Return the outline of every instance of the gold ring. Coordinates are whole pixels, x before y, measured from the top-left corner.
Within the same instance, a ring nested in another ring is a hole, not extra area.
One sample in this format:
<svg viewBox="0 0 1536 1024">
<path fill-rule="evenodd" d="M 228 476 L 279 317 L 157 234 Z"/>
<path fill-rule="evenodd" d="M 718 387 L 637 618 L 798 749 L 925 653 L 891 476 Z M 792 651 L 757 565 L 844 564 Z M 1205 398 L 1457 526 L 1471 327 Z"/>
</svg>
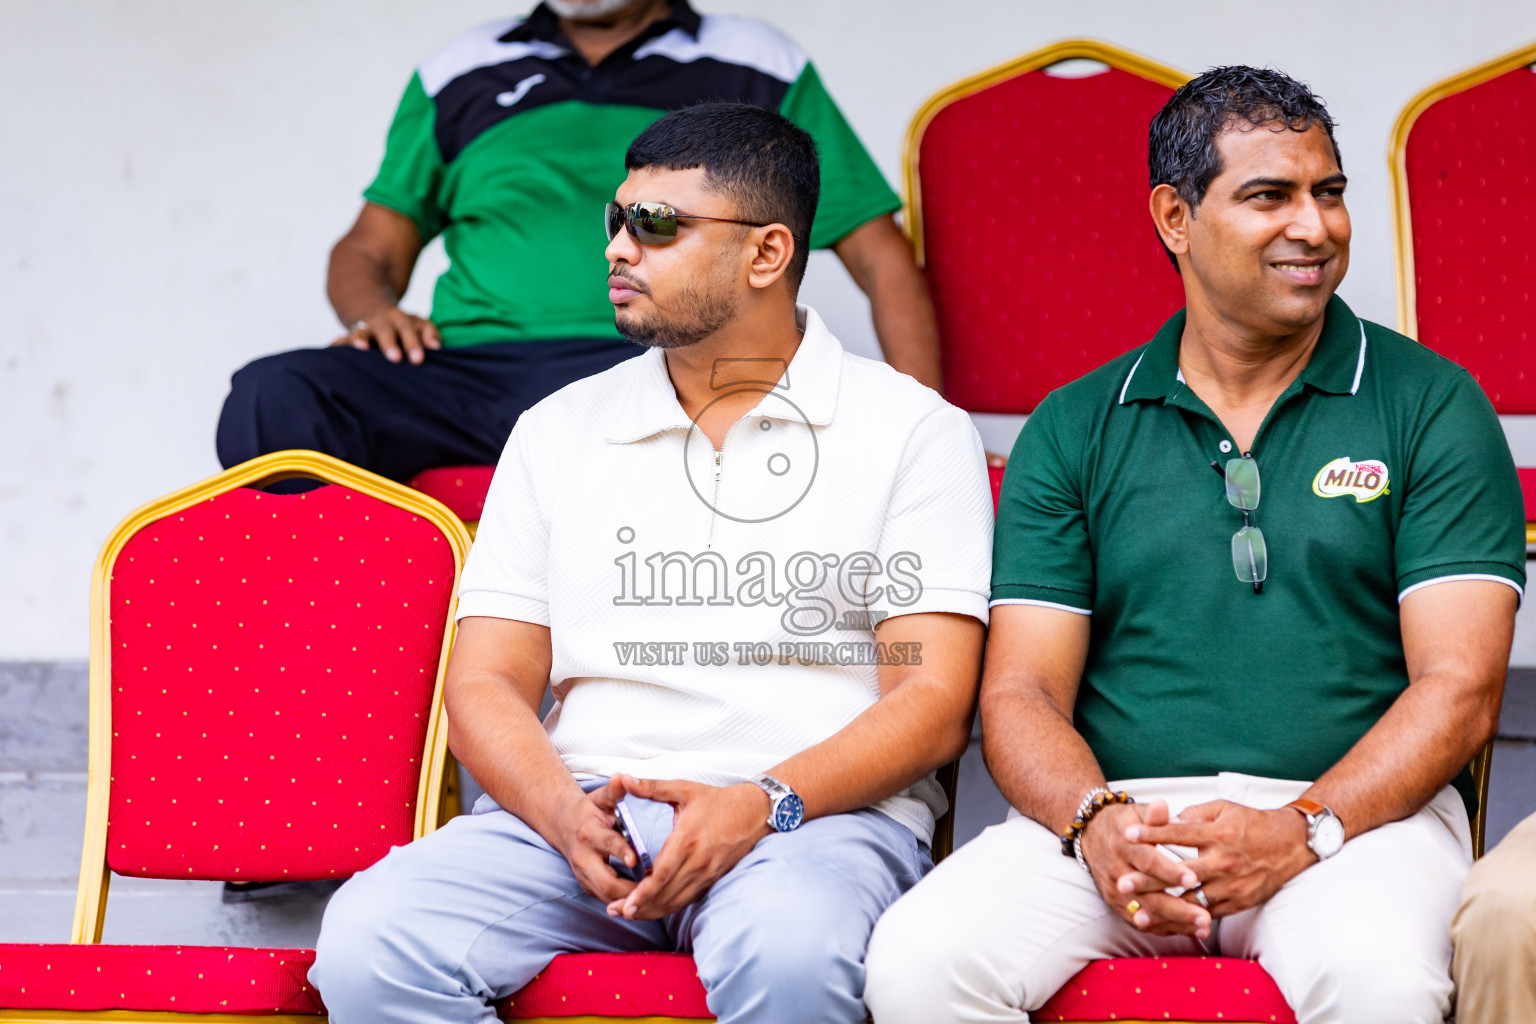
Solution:
<svg viewBox="0 0 1536 1024">
<path fill-rule="evenodd" d="M 1133 900 L 1126 906 L 1127 913 L 1133 917 L 1141 909 L 1141 905 L 1138 900 Z"/>
</svg>

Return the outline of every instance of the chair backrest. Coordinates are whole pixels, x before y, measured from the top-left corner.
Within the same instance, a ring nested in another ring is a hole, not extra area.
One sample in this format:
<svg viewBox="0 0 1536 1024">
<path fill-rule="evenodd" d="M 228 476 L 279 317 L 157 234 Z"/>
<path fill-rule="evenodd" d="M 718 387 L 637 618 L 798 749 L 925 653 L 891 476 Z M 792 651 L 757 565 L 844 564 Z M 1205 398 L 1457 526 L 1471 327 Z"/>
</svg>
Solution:
<svg viewBox="0 0 1536 1024">
<path fill-rule="evenodd" d="M 1534 44 L 1431 86 L 1412 100 L 1399 116 L 1392 137 L 1390 163 L 1394 203 L 1400 330 L 1467 368 L 1480 382 L 1500 414 L 1536 414 L 1536 258 L 1530 244 L 1536 232 L 1536 48 Z"/>
<path fill-rule="evenodd" d="M 143 877 L 263 881 L 346 877 L 435 826 L 446 738 L 441 722 L 441 683 L 451 642 L 458 575 L 470 542 L 453 513 L 416 492 L 314 452 L 283 452 L 252 461 L 140 509 L 116 530 L 99 556 L 93 599 L 91 781 L 76 941 L 97 941 L 104 902 L 103 871 Z M 318 478 L 326 485 L 296 496 L 264 493 L 253 486 L 295 474 Z"/>
<path fill-rule="evenodd" d="M 409 486 L 426 494 L 445 505 L 465 523 L 472 536 L 483 512 L 486 498 L 496 467 L 492 465 L 465 465 L 433 468 L 419 473 L 409 482 Z"/>
<path fill-rule="evenodd" d="M 971 412 L 1029 413 L 1046 394 L 1148 339 L 1183 303 L 1183 289 L 1157 238 L 1148 210 L 1147 134 L 1151 118 L 1189 75 L 1104 43 L 1075 39 L 1038 50 L 949 86 L 923 104 L 909 127 L 904 156 L 907 226 L 929 278 L 939 324 L 946 398 Z"/>
</svg>

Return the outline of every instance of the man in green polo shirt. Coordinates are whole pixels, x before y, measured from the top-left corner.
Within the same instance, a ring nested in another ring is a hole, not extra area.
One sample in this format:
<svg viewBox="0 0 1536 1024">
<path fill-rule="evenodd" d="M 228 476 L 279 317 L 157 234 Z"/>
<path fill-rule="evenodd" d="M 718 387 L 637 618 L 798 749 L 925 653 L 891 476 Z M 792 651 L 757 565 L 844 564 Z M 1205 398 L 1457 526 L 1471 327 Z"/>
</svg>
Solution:
<svg viewBox="0 0 1536 1024">
<path fill-rule="evenodd" d="M 754 19 L 697 13 L 683 0 L 550 0 L 528 14 L 475 27 L 423 62 L 409 81 L 389 132 L 385 157 L 355 225 L 332 250 L 327 293 L 346 332 L 331 348 L 286 352 L 255 361 L 236 373 L 217 430 L 217 451 L 225 467 L 285 447 L 317 449 L 401 481 L 431 466 L 495 463 L 520 412 L 565 385 L 639 353 L 614 328 L 600 213 L 625 175 L 624 150 L 639 132 L 669 110 L 705 101 L 738 101 L 778 110 L 816 139 L 822 170 L 822 198 L 808 246 L 833 249 L 870 300 L 876 332 L 889 364 L 937 390 L 940 385 L 937 333 L 926 284 L 892 215 L 901 205 L 827 92 L 804 51 L 775 28 Z M 402 311 L 399 304 L 424 245 L 441 234 L 451 266 L 437 281 L 431 320 Z"/>
<path fill-rule="evenodd" d="M 880 1023 L 1024 1020 L 1092 958 L 1217 953 L 1260 960 L 1303 1022 L 1440 1022 L 1451 1002 L 1449 926 L 1470 861 L 1468 762 L 1494 731 L 1524 570 L 1523 507 L 1512 460 L 1492 407 L 1469 374 L 1404 337 L 1356 317 L 1335 292 L 1347 269 L 1351 227 L 1331 118 L 1306 87 L 1272 70 L 1217 68 L 1181 88 L 1152 122 L 1152 219 L 1185 284 L 1187 304 L 1150 342 L 1050 395 L 1025 425 L 1011 456 L 996 525 L 991 628 L 980 704 L 987 764 L 1016 813 L 950 858 L 885 916 L 869 950 L 867 999 Z"/>
</svg>

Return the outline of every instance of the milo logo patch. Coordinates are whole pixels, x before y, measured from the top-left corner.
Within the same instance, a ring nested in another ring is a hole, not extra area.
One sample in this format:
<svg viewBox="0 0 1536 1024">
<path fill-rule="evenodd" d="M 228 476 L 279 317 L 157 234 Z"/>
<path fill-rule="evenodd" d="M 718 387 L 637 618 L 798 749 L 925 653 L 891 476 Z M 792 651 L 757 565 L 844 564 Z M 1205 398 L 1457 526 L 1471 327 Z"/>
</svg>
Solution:
<svg viewBox="0 0 1536 1024">
<path fill-rule="evenodd" d="M 1385 463 L 1374 460 L 1355 462 L 1344 456 L 1329 462 L 1318 473 L 1314 479 L 1312 489 L 1317 496 L 1327 498 L 1352 495 L 1358 503 L 1373 501 L 1388 491 L 1389 476 Z"/>
</svg>

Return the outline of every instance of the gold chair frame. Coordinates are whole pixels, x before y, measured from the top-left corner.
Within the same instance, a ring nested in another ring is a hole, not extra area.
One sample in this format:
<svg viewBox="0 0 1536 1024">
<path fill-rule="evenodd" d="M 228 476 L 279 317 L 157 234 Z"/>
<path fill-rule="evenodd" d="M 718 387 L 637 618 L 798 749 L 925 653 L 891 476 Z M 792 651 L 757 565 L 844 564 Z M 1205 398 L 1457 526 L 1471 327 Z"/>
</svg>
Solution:
<svg viewBox="0 0 1536 1024">
<path fill-rule="evenodd" d="M 1406 166 L 1406 147 L 1413 128 L 1420 116 L 1434 103 L 1536 61 L 1536 42 L 1454 74 L 1427 87 L 1414 96 L 1399 114 L 1392 129 L 1388 152 L 1389 183 L 1392 203 L 1398 331 L 1417 340 L 1416 290 L 1411 211 Z M 1471 767 L 1479 797 L 1479 809 L 1472 822 L 1474 856 L 1481 857 L 1485 846 L 1487 796 L 1491 771 L 1492 741 L 1480 750 Z M 1536 544 L 1536 524 L 1526 524 L 1526 541 L 1528 545 Z"/>
<path fill-rule="evenodd" d="M 110 593 L 112 573 L 118 555 L 136 533 L 157 520 L 234 489 L 303 476 L 341 485 L 412 513 L 432 523 L 448 541 L 455 563 L 455 579 L 461 574 L 471 540 L 461 521 L 440 503 L 415 490 L 317 452 L 293 450 L 264 455 L 144 505 L 121 522 L 108 537 L 96 561 L 92 582 L 89 749 L 85 837 L 71 943 L 95 944 L 101 941 L 111 872 L 106 865 L 111 759 L 111 692 Z M 413 839 L 437 829 L 448 753 L 446 720 L 443 710 L 443 684 L 454 638 L 457 587 L 450 596 L 428 724 L 418 787 Z M 208 1014 L 149 1011 L 57 1011 L 0 1009 L 2 1024 L 96 1024 L 115 1021 L 137 1024 L 249 1024 L 254 1020 L 291 1024 L 317 1024 L 321 1016 L 301 1014 Z"/>
<path fill-rule="evenodd" d="M 1469 767 L 1471 771 L 1478 796 L 1478 808 L 1471 821 L 1471 829 L 1474 859 L 1480 859 L 1485 851 L 1485 844 L 1488 794 L 1491 775 L 1491 764 L 1493 748 L 1493 741 L 1491 740 L 1481 748 Z"/>
</svg>

